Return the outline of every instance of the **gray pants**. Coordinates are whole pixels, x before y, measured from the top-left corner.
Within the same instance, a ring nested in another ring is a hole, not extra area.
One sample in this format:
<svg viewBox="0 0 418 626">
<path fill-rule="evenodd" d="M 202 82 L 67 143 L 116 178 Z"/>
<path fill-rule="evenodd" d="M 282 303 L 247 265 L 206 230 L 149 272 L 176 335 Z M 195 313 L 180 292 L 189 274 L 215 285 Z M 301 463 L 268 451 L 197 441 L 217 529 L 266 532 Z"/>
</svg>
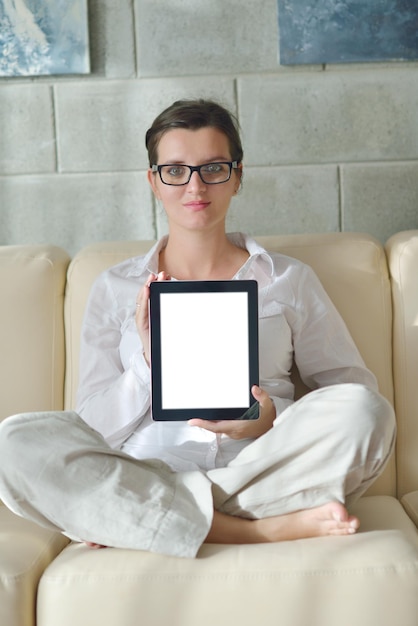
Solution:
<svg viewBox="0 0 418 626">
<path fill-rule="evenodd" d="M 72 539 L 89 541 L 109 546 L 146 550 L 180 556 L 194 557 L 210 529 L 214 509 L 230 514 L 253 519 L 278 515 L 314 507 L 332 501 L 350 503 L 361 495 L 383 470 L 394 445 L 395 421 L 392 406 L 378 394 L 360 385 L 344 384 L 321 389 L 308 394 L 281 414 L 270 431 L 244 448 L 228 466 L 204 472 L 196 471 L 175 473 L 163 462 L 156 460 L 138 460 L 113 449 L 74 412 L 54 412 L 21 414 L 4 420 L 0 426 L 0 497 L 12 511 L 41 525 L 62 532 Z"/>
</svg>

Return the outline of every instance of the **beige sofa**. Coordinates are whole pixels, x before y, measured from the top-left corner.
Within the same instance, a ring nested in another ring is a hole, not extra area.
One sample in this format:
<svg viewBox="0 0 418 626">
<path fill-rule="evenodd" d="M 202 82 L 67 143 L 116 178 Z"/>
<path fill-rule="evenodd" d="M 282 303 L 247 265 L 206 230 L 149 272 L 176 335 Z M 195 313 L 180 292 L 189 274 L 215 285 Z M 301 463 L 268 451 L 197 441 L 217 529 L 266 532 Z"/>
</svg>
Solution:
<svg viewBox="0 0 418 626">
<path fill-rule="evenodd" d="M 361 532 L 354 536 L 321 538 L 251 546 L 203 545 L 196 559 L 182 559 L 135 551 L 112 549 L 95 551 L 18 518 L 0 504 L 0 626 L 205 626 L 238 624 L 248 626 L 418 626 L 418 382 L 418 230 L 398 234 L 384 247 L 366 235 L 338 234 L 258 237 L 266 248 L 299 258 L 313 266 L 347 323 L 369 367 L 376 373 L 382 393 L 395 405 L 398 424 L 397 451 L 382 476 L 354 508 L 362 521 Z M 0 247 L 0 307 L 1 375 L 0 418 L 23 411 L 73 408 L 77 379 L 79 333 L 84 306 L 91 283 L 102 269 L 149 249 L 151 242 L 123 242 L 94 245 L 80 252 L 72 261 L 61 249 L 47 246 Z"/>
</svg>

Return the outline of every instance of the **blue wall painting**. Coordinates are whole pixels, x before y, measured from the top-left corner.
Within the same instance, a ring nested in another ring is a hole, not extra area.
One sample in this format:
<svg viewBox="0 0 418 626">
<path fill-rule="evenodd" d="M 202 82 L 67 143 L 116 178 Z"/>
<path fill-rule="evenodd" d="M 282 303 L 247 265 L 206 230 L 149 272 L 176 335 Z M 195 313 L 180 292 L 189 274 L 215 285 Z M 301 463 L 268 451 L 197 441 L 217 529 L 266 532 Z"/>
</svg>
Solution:
<svg viewBox="0 0 418 626">
<path fill-rule="evenodd" d="M 418 0 L 278 0 L 280 45 L 280 63 L 284 65 L 299 64 L 311 64 L 411 60 L 418 59 Z"/>
<path fill-rule="evenodd" d="M 90 69 L 87 10 L 87 0 L 0 0 L 0 76 L 25 76 L 59 74 L 82 74 L 89 73 Z"/>
</svg>

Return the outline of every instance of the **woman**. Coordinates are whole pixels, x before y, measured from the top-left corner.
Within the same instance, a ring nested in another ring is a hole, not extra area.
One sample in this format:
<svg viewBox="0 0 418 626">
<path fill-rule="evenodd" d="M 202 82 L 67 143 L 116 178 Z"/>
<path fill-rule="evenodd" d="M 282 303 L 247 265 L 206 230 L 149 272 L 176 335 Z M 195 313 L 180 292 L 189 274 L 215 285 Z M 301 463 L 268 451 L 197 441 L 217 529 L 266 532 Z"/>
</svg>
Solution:
<svg viewBox="0 0 418 626">
<path fill-rule="evenodd" d="M 224 108 L 210 101 L 178 101 L 159 115 L 145 136 L 150 165 L 147 175 L 154 194 L 166 211 L 170 232 L 145 256 L 129 260 L 105 272 L 95 283 L 88 303 L 82 335 L 77 413 L 40 413 L 9 418 L 0 429 L 0 453 L 6 461 L 0 481 L 0 495 L 12 510 L 93 546 L 113 546 L 143 549 L 181 556 L 195 556 L 202 542 L 255 543 L 327 535 L 350 535 L 359 528 L 359 519 L 349 515 L 345 504 L 359 497 L 383 469 L 393 447 L 394 417 L 390 404 L 378 394 L 374 376 L 366 368 L 341 319 L 312 271 L 296 260 L 267 253 L 251 239 L 240 234 L 226 235 L 225 226 L 229 203 L 242 184 L 242 148 L 235 120 Z M 260 325 L 260 386 L 251 389 L 261 408 L 259 420 L 212 422 L 198 419 L 171 423 L 153 423 L 150 410 L 149 332 L 148 303 L 150 282 L 171 279 L 254 279 L 258 281 Z M 315 390 L 294 403 L 290 372 L 294 357 L 304 381 Z M 19 459 L 19 482 L 16 473 L 15 459 Z"/>
</svg>

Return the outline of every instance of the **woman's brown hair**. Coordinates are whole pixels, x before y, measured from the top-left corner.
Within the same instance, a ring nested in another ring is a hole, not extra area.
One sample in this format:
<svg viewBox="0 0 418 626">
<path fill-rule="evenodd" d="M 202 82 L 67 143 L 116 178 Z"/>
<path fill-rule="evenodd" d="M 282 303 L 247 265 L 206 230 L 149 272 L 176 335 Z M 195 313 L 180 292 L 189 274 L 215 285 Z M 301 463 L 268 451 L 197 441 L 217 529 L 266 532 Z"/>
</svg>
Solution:
<svg viewBox="0 0 418 626">
<path fill-rule="evenodd" d="M 239 124 L 234 115 L 218 103 L 210 100 L 199 99 L 197 100 L 180 100 L 175 102 L 161 113 L 157 117 L 146 133 L 145 142 L 148 153 L 150 167 L 158 162 L 158 144 L 164 133 L 172 129 L 181 128 L 195 130 L 206 127 L 213 127 L 224 133 L 228 139 L 232 161 L 242 162 L 243 152 L 239 131 Z"/>
</svg>

